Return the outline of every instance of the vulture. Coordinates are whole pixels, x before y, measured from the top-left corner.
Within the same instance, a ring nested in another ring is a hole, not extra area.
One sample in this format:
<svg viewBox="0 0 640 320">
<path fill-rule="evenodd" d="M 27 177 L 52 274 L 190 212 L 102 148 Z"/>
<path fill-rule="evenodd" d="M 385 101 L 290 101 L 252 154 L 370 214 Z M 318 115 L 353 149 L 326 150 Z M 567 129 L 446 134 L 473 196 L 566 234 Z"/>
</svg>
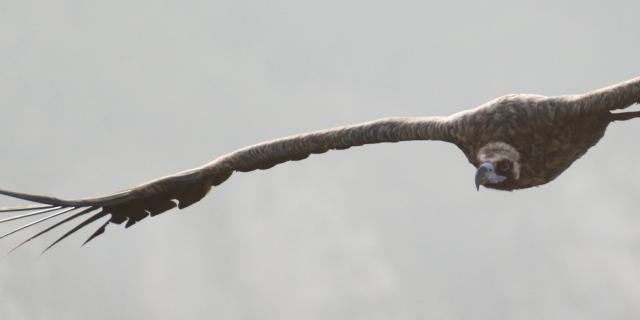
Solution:
<svg viewBox="0 0 640 320">
<path fill-rule="evenodd" d="M 48 196 L 0 190 L 0 194 L 34 203 L 29 205 L 0 208 L 0 212 L 12 215 L 1 219 L 0 223 L 36 216 L 40 218 L 1 235 L 1 239 L 27 228 L 57 217 L 64 218 L 36 233 L 19 244 L 14 249 L 53 229 L 80 217 L 85 219 L 70 229 L 45 249 L 45 251 L 82 228 L 104 217 L 108 217 L 84 243 L 88 242 L 103 233 L 108 224 L 124 224 L 127 228 L 149 216 L 154 216 L 177 207 L 183 209 L 202 199 L 214 187 L 224 183 L 233 173 L 267 169 L 284 162 L 302 160 L 311 155 L 369 144 L 415 140 L 437 140 L 455 144 L 475 168 L 475 186 L 508 191 L 543 185 L 553 180 L 601 139 L 610 123 L 640 117 L 640 111 L 619 111 L 640 102 L 640 77 L 580 95 L 546 96 L 527 94 L 514 94 L 502 96 L 472 109 L 446 116 L 418 117 L 394 117 L 300 134 L 255 144 L 221 156 L 202 166 L 150 181 L 129 189 L 104 196 L 74 200 L 66 200 Z"/>
</svg>

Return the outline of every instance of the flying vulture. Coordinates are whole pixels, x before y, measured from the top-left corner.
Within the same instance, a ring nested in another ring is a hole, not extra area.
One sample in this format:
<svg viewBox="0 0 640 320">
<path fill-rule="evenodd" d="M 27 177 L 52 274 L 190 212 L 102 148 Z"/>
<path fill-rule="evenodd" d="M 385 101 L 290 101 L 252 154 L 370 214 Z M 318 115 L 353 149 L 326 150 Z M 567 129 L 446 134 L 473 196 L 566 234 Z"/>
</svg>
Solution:
<svg viewBox="0 0 640 320">
<path fill-rule="evenodd" d="M 500 190 L 513 190 L 542 185 L 553 180 L 601 139 L 609 123 L 640 117 L 640 111 L 614 112 L 640 102 L 640 77 L 584 94 L 549 97 L 529 94 L 515 94 L 499 97 L 475 108 L 448 116 L 420 117 L 395 117 L 300 134 L 252 145 L 219 157 L 202 166 L 157 179 L 126 190 L 105 196 L 75 200 L 64 200 L 53 197 L 0 190 L 0 194 L 29 201 L 35 204 L 24 206 L 0 208 L 0 212 L 16 214 L 0 220 L 0 223 L 35 216 L 44 216 L 0 236 L 0 239 L 32 226 L 56 217 L 64 218 L 20 243 L 16 248 L 49 231 L 79 217 L 86 217 L 83 221 L 65 233 L 45 250 L 87 225 L 103 217 L 110 217 L 84 242 L 86 243 L 104 232 L 109 223 L 131 226 L 148 216 L 154 216 L 176 207 L 183 209 L 200 200 L 215 186 L 222 184 L 235 172 L 247 172 L 259 169 L 268 169 L 280 163 L 305 159 L 310 155 L 368 144 L 414 140 L 436 140 L 450 142 L 459 147 L 472 165 L 476 168 L 475 185 Z"/>
</svg>

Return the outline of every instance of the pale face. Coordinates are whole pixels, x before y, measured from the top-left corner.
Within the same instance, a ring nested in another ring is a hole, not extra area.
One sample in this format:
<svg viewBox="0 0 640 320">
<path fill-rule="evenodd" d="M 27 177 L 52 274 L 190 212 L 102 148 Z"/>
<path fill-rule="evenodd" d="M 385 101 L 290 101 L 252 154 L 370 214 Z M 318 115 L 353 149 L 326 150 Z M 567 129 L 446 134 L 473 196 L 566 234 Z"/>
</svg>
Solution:
<svg viewBox="0 0 640 320">
<path fill-rule="evenodd" d="M 492 142 L 482 147 L 478 153 L 478 161 L 480 164 L 477 169 L 475 180 L 477 190 L 481 184 L 486 187 L 498 187 L 502 184 L 511 182 L 518 179 L 520 174 L 519 153 L 511 146 L 502 142 Z"/>
</svg>

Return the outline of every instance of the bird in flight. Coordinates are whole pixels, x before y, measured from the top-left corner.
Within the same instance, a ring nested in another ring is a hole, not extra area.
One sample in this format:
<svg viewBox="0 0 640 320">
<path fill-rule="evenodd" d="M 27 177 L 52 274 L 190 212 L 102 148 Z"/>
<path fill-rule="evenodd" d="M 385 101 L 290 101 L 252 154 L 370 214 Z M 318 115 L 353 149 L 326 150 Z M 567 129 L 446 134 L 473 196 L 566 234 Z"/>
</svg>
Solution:
<svg viewBox="0 0 640 320">
<path fill-rule="evenodd" d="M 127 228 L 149 216 L 154 216 L 176 207 L 183 209 L 200 200 L 214 187 L 220 185 L 234 173 L 268 169 L 280 163 L 305 159 L 310 155 L 369 144 L 415 140 L 435 140 L 453 143 L 460 149 L 475 168 L 475 186 L 508 191 L 542 185 L 553 180 L 601 139 L 609 123 L 640 117 L 640 111 L 618 111 L 640 102 L 640 77 L 584 94 L 548 97 L 528 94 L 515 94 L 499 97 L 475 108 L 444 117 L 396 117 L 300 134 L 252 145 L 219 157 L 202 166 L 157 179 L 126 190 L 105 196 L 75 200 L 67 200 L 46 196 L 0 190 L 0 194 L 32 202 L 32 205 L 0 208 L 0 213 L 10 213 L 15 215 L 0 219 L 0 223 L 36 216 L 43 217 L 0 235 L 0 239 L 56 217 L 66 217 L 19 243 L 14 249 L 76 218 L 85 217 L 84 221 L 76 225 L 47 247 L 45 251 L 82 228 L 104 217 L 109 217 L 84 243 L 88 242 L 103 233 L 108 224 L 124 224 Z"/>
</svg>

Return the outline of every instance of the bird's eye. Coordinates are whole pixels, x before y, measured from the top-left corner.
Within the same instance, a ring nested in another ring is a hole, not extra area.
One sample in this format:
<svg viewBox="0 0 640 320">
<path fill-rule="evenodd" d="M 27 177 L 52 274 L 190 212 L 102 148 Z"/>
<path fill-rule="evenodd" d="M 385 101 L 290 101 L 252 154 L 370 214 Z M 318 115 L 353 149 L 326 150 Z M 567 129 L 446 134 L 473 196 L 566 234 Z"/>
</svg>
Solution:
<svg viewBox="0 0 640 320">
<path fill-rule="evenodd" d="M 502 172 L 506 172 L 510 170 L 511 169 L 511 165 L 510 161 L 505 161 L 507 160 L 499 162 L 497 167 L 498 171 Z"/>
</svg>

